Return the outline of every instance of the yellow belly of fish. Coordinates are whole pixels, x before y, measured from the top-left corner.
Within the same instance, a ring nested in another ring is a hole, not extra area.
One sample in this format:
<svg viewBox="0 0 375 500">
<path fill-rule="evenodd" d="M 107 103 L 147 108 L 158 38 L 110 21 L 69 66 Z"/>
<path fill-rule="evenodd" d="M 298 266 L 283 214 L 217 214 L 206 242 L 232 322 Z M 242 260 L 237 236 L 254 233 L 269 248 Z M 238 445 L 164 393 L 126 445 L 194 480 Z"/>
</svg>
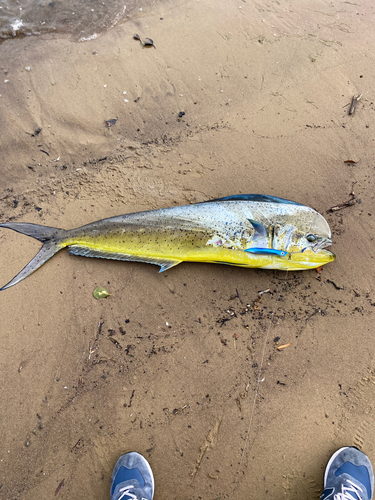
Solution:
<svg viewBox="0 0 375 500">
<path fill-rule="evenodd" d="M 183 261 L 192 262 L 218 263 L 242 267 L 255 268 L 289 270 L 298 270 L 318 267 L 334 259 L 327 260 L 327 256 L 316 254 L 307 251 L 302 254 L 298 253 L 283 257 L 273 255 L 253 254 L 243 251 L 250 246 L 248 241 L 241 242 L 241 248 L 222 245 L 207 244 L 208 238 L 206 234 L 192 234 L 188 232 L 175 231 L 171 234 L 166 231 L 157 233 L 147 230 L 132 233 L 126 232 L 122 234 L 92 234 L 68 239 L 64 241 L 64 246 L 72 246 L 84 249 L 89 253 L 80 253 L 85 256 L 108 258 L 118 260 L 130 260 L 146 262 L 161 265 L 160 262 L 171 262 L 166 268 L 171 267 Z"/>
</svg>

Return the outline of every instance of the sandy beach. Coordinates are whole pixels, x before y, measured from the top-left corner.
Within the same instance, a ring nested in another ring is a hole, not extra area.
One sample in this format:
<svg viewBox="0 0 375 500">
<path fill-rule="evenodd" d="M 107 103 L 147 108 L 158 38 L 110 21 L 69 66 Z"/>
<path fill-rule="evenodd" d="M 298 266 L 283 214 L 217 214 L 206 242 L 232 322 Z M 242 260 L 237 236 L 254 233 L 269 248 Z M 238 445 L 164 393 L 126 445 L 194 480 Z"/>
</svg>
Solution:
<svg viewBox="0 0 375 500">
<path fill-rule="evenodd" d="M 155 500 L 269 500 L 319 499 L 327 459 L 340 446 L 354 445 L 364 451 L 375 465 L 374 232 L 375 228 L 374 161 L 375 100 L 374 9 L 372 2 L 317 1 L 186 0 L 153 5 L 92 41 L 77 43 L 64 34 L 10 39 L 0 44 L 0 125 L 1 147 L 0 222 L 21 221 L 68 229 L 115 215 L 198 202 L 239 193 L 261 193 L 287 198 L 312 207 L 325 216 L 332 230 L 336 261 L 317 271 L 288 272 L 255 270 L 208 264 L 184 263 L 161 274 L 154 265 L 73 257 L 64 249 L 28 278 L 0 294 L 1 341 L 0 360 L 0 497 L 8 500 L 107 499 L 113 466 L 122 452 L 139 451 L 149 460 L 156 480 Z M 32 259 L 42 244 L 5 228 L 0 230 L 0 285 L 4 285 Z M 94 300 L 93 290 L 102 285 L 111 293 L 106 299 Z M 152 38 L 155 45 L 145 48 L 132 35 Z M 354 114 L 348 114 L 353 95 L 362 95 Z M 337 211 L 329 209 L 353 201 Z"/>
</svg>

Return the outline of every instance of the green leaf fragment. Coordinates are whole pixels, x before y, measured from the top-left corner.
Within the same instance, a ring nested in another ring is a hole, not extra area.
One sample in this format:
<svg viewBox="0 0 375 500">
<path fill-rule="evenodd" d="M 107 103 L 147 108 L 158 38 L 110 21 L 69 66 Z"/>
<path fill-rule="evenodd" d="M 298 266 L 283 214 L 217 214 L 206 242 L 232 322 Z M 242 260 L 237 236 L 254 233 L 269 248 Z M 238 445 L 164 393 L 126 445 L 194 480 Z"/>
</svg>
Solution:
<svg viewBox="0 0 375 500">
<path fill-rule="evenodd" d="M 93 295 L 95 299 L 105 298 L 109 296 L 110 295 L 108 291 L 104 288 L 103 287 L 99 287 L 94 290 Z"/>
</svg>

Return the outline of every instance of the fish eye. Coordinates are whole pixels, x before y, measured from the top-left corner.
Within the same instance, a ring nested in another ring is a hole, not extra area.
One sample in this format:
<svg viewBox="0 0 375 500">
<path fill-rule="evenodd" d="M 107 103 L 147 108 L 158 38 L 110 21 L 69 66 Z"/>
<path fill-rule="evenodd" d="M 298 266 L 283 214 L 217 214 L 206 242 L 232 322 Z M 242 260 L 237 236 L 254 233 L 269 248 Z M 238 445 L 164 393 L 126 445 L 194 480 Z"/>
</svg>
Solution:
<svg viewBox="0 0 375 500">
<path fill-rule="evenodd" d="M 317 238 L 316 237 L 316 236 L 312 234 L 308 234 L 306 237 L 307 241 L 311 242 L 315 242 Z"/>
</svg>

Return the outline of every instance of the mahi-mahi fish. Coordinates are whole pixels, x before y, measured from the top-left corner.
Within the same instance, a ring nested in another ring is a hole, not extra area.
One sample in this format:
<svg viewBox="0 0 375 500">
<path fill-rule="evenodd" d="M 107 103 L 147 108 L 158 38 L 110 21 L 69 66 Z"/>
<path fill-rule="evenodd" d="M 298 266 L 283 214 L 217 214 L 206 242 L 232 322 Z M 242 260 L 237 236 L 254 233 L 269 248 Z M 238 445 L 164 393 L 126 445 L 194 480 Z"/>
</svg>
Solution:
<svg viewBox="0 0 375 500">
<path fill-rule="evenodd" d="M 324 248 L 331 245 L 331 231 L 325 218 L 314 210 L 302 204 L 273 196 L 250 194 L 230 196 L 200 203 L 122 215 L 97 221 L 75 229 L 67 230 L 29 223 L 13 222 L 0 224 L 0 228 L 8 228 L 43 242 L 42 248 L 24 269 L 0 290 L 4 290 L 18 283 L 36 270 L 61 249 L 67 246 L 72 255 L 149 263 L 159 265 L 162 272 L 184 261 L 226 264 L 242 267 L 287 270 L 297 270 L 317 268 L 334 260 L 336 255 Z"/>
</svg>

